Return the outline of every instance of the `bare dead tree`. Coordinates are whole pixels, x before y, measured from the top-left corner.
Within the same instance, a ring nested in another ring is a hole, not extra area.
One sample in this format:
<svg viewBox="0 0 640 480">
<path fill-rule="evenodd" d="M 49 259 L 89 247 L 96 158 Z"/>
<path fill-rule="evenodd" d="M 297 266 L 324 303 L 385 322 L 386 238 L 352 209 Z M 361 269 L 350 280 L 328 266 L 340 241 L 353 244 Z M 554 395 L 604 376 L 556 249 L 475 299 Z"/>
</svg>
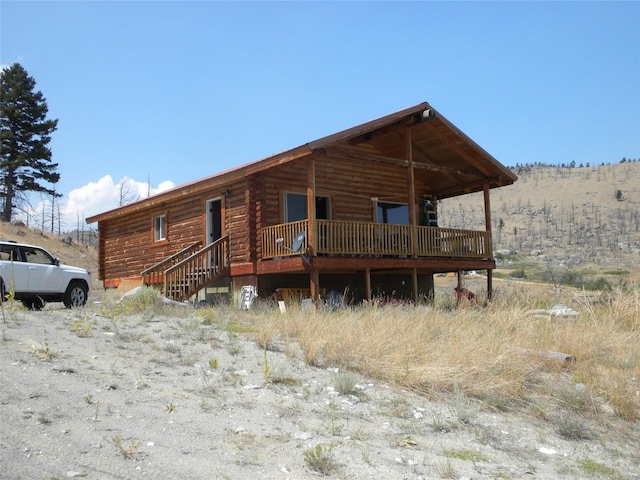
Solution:
<svg viewBox="0 0 640 480">
<path fill-rule="evenodd" d="M 133 190 L 130 183 L 126 177 L 123 177 L 119 183 L 119 201 L 118 206 L 122 206 L 138 201 L 140 198 L 138 194 Z"/>
</svg>

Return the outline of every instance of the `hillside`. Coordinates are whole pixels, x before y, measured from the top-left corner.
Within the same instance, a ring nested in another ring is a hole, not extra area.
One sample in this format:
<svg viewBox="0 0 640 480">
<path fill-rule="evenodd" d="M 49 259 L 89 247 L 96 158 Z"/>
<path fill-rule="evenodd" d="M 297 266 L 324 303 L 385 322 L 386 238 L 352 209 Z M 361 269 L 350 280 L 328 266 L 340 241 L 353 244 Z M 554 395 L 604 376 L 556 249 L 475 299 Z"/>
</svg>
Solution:
<svg viewBox="0 0 640 480">
<path fill-rule="evenodd" d="M 640 282 L 640 161 L 612 165 L 576 168 L 560 168 L 545 166 L 524 167 L 516 169 L 519 179 L 515 184 L 491 191 L 492 228 L 495 253 L 499 261 L 498 268 L 510 270 L 518 270 L 530 278 L 552 280 L 569 270 L 592 277 L 603 276 L 613 283 L 623 280 Z M 439 224 L 444 227 L 478 229 L 485 228 L 482 193 L 449 199 L 439 202 Z"/>
</svg>

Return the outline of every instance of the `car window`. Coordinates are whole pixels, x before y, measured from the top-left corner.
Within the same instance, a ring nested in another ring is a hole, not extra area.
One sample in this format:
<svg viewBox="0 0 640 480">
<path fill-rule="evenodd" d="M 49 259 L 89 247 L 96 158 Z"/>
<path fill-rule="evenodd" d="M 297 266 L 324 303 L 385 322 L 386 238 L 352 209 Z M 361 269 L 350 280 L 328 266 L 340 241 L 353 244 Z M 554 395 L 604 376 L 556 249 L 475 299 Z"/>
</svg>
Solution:
<svg viewBox="0 0 640 480">
<path fill-rule="evenodd" d="M 16 246 L 6 245 L 0 245 L 0 260 L 7 260 L 20 261 L 20 260 Z"/>
<path fill-rule="evenodd" d="M 43 250 L 31 247 L 22 247 L 22 251 L 26 262 L 31 263 L 40 264 L 53 265 L 54 261 L 52 257 Z"/>
</svg>

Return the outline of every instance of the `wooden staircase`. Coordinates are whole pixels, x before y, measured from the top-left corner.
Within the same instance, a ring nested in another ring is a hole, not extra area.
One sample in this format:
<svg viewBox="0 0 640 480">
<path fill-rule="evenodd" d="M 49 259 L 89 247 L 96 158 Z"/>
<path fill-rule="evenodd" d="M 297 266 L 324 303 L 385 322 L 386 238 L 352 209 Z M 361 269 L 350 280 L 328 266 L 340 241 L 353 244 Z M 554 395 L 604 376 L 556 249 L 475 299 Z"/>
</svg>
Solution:
<svg viewBox="0 0 640 480">
<path fill-rule="evenodd" d="M 201 249 L 201 242 L 195 243 L 145 270 L 141 274 L 143 278 L 143 284 L 157 288 L 167 297 L 176 301 L 182 301 L 190 297 L 219 277 L 227 274 L 229 269 L 228 246 L 229 237 L 225 236 Z"/>
</svg>

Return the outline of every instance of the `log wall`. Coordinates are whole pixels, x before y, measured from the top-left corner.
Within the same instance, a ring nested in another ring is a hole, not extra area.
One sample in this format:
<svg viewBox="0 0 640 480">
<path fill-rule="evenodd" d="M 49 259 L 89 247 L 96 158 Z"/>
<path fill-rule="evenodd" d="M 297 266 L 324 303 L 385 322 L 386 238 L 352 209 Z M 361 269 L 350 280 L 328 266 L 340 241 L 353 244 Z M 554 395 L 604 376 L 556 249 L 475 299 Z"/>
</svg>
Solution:
<svg viewBox="0 0 640 480">
<path fill-rule="evenodd" d="M 307 159 L 300 159 L 253 175 L 225 186 L 219 186 L 210 190 L 176 198 L 162 205 L 101 222 L 99 226 L 101 263 L 100 278 L 109 280 L 137 276 L 145 269 L 195 242 L 206 242 L 206 202 L 211 199 L 221 197 L 223 233 L 229 235 L 229 252 L 231 264 L 255 262 L 261 258 L 261 227 L 284 223 L 284 192 L 306 193 L 307 183 Z M 316 194 L 330 196 L 332 220 L 371 222 L 374 218 L 374 204 L 370 198 L 375 197 L 382 201 L 407 203 L 407 168 L 399 165 L 368 162 L 321 155 L 316 156 Z M 167 215 L 167 241 L 153 242 L 153 217 L 163 214 Z M 429 193 L 429 185 L 416 183 L 416 194 Z"/>
<path fill-rule="evenodd" d="M 206 201 L 220 197 L 222 206 L 222 234 L 230 233 L 230 255 L 232 260 L 238 262 L 246 261 L 250 258 L 251 246 L 246 235 L 247 223 L 247 190 L 244 181 L 230 186 L 200 193 L 196 195 L 180 197 L 169 202 L 160 207 L 146 209 L 99 223 L 100 265 L 99 277 L 103 280 L 109 280 L 139 276 L 142 271 L 195 242 L 205 242 L 206 230 Z M 155 216 L 166 214 L 167 241 L 153 242 L 153 220 Z"/>
</svg>

